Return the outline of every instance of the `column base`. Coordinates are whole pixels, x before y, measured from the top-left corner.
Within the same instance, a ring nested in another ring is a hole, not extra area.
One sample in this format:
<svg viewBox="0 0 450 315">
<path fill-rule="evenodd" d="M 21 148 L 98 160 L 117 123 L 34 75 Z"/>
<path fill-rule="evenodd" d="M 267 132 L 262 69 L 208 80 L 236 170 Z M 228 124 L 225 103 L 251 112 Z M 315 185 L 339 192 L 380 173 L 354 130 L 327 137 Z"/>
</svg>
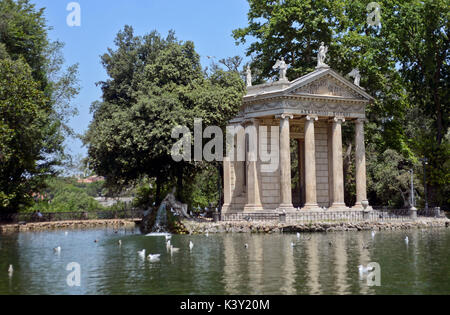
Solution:
<svg viewBox="0 0 450 315">
<path fill-rule="evenodd" d="M 305 204 L 305 206 L 300 210 L 303 211 L 323 211 L 323 209 L 318 206 L 320 205 L 316 204 Z"/>
<path fill-rule="evenodd" d="M 363 211 L 364 209 L 364 205 L 363 207 L 362 203 L 357 203 L 350 209 L 354 210 Z M 367 205 L 366 211 L 373 211 L 373 208 L 369 205 L 368 207 Z"/>
<path fill-rule="evenodd" d="M 277 209 L 277 211 L 284 212 L 282 211 L 289 212 L 296 212 L 296 210 L 293 206 L 292 204 L 288 204 L 286 205 L 280 205 Z"/>
<path fill-rule="evenodd" d="M 244 213 L 251 213 L 261 211 L 265 210 L 264 209 L 262 205 L 246 205 L 244 208 Z"/>
<path fill-rule="evenodd" d="M 229 204 L 224 204 L 222 207 L 222 213 L 226 213 L 230 212 L 231 208 L 231 205 Z"/>
<path fill-rule="evenodd" d="M 335 203 L 327 210 L 330 211 L 348 211 L 351 209 L 347 207 L 345 203 Z"/>
</svg>

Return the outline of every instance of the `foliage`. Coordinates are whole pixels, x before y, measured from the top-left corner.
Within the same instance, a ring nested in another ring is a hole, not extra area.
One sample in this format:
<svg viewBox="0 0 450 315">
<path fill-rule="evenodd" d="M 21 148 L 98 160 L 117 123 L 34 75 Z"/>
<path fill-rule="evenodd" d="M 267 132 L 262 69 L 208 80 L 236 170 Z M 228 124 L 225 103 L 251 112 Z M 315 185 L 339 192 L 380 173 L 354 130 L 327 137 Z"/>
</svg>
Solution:
<svg viewBox="0 0 450 315">
<path fill-rule="evenodd" d="M 410 171 L 411 169 L 415 170 L 419 169 L 419 165 L 412 165 L 403 157 L 397 152 L 391 149 L 387 150 L 381 154 L 374 156 L 369 147 L 369 160 L 376 159 L 369 164 L 368 171 L 368 175 L 371 179 L 369 182 L 369 191 L 373 192 L 372 201 L 375 205 L 380 204 L 400 208 L 408 208 L 411 204 L 411 193 L 410 188 L 411 176 Z M 416 188 L 418 188 L 418 182 L 415 181 Z M 382 198 L 377 197 L 382 195 Z"/>
<path fill-rule="evenodd" d="M 201 118 L 205 126 L 217 125 L 224 128 L 227 121 L 237 113 L 244 90 L 243 83 L 237 73 L 218 70 L 208 77 L 202 69 L 192 41 L 182 42 L 177 40 L 172 32 L 164 39 L 155 31 L 143 36 L 135 36 L 130 25 L 118 33 L 115 42 L 116 50 L 108 49 L 108 53 L 102 56 L 102 62 L 109 76 L 107 81 L 99 83 L 103 92 L 103 102 L 97 102 L 92 105 L 94 118 L 84 139 L 89 151 L 89 164 L 95 172 L 107 178 L 108 185 L 124 186 L 137 181 L 144 177 L 156 178 L 155 200 L 161 201 L 162 188 L 169 183 L 178 183 L 178 195 L 183 197 L 182 181 L 191 179 L 200 165 L 189 162 L 176 163 L 172 160 L 171 149 L 177 140 L 171 138 L 172 129 L 178 125 L 185 126 L 193 130 L 194 118 Z"/>
<path fill-rule="evenodd" d="M 206 207 L 216 207 L 219 200 L 219 182 L 221 181 L 221 177 L 218 172 L 217 168 L 213 166 L 209 166 L 197 174 L 194 180 L 190 186 L 191 187 L 190 200 L 193 210 L 199 207 L 203 209 Z"/>
<path fill-rule="evenodd" d="M 156 201 L 155 196 L 156 196 L 155 181 L 148 178 L 144 178 L 137 186 L 135 189 L 136 194 L 135 198 L 133 202 L 133 206 L 139 208 L 143 209 L 147 209 L 151 208 Z"/>
<path fill-rule="evenodd" d="M 46 146 L 46 137 L 50 130 L 48 112 L 49 108 L 47 100 L 42 92 L 38 89 L 38 85 L 31 77 L 31 69 L 22 59 L 15 62 L 9 59 L 2 59 L 0 63 L 0 159 L 0 210 L 11 212 L 31 203 L 30 191 L 38 185 L 40 179 L 48 175 L 48 168 L 52 165 L 48 163 L 39 165 L 36 161 L 40 161 L 50 148 Z"/>
<path fill-rule="evenodd" d="M 93 198 L 97 196 L 95 194 L 102 182 L 89 184 L 78 183 L 75 178 L 59 178 L 50 178 L 46 183 L 46 188 L 42 190 L 40 195 L 36 196 L 37 201 L 31 210 L 39 210 L 42 212 L 71 212 L 98 211 L 107 210 L 103 207 Z M 44 201 L 39 199 L 44 198 Z"/>
<path fill-rule="evenodd" d="M 37 10 L 29 0 L 0 0 L 0 160 L 0 211 L 15 212 L 30 205 L 32 193 L 39 191 L 47 177 L 54 175 L 65 158 L 63 143 L 65 135 L 72 133 L 66 124 L 69 117 L 77 112 L 71 105 L 71 101 L 78 92 L 77 77 L 77 64 L 64 70 L 62 66 L 64 62 L 61 52 L 62 44 L 58 42 L 52 43 L 48 40 L 47 33 L 49 29 L 46 23 L 43 9 Z"/>
</svg>

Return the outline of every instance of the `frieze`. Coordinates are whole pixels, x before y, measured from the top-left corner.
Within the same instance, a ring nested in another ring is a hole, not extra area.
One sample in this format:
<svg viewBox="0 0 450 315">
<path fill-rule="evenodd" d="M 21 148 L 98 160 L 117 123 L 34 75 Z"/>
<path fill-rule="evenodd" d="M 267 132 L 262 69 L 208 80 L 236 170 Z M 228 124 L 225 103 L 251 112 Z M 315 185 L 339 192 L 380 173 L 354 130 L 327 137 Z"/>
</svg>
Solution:
<svg viewBox="0 0 450 315">
<path fill-rule="evenodd" d="M 305 111 L 305 113 L 322 113 L 326 112 L 333 113 L 338 113 L 342 112 L 347 113 L 352 113 L 365 114 L 365 105 L 360 103 L 342 102 L 319 101 L 313 100 L 289 99 L 276 102 L 277 101 L 263 101 L 259 103 L 251 104 L 246 104 L 245 109 L 244 108 L 245 114 L 255 113 L 279 109 L 284 110 L 288 109 Z"/>
<path fill-rule="evenodd" d="M 312 82 L 293 91 L 293 94 L 306 94 L 317 95 L 336 96 L 350 98 L 360 99 L 362 97 L 358 93 L 346 87 L 330 76 L 325 77 L 320 79 L 316 81 Z"/>
</svg>

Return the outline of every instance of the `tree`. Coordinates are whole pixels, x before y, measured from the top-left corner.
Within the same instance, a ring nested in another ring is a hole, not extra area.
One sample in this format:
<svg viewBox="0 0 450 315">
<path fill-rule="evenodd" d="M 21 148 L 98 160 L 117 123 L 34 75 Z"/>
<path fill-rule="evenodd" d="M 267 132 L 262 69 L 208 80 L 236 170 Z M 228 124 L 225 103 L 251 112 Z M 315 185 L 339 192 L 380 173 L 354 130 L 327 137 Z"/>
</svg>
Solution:
<svg viewBox="0 0 450 315">
<path fill-rule="evenodd" d="M 238 73 L 217 70 L 210 77 L 206 76 L 192 42 L 182 42 L 177 40 L 172 32 L 164 39 L 155 31 L 143 36 L 134 36 L 132 27 L 126 26 L 118 34 L 115 41 L 116 50 L 108 49 L 108 53 L 102 56 L 102 62 L 109 76 L 107 81 L 99 83 L 103 92 L 103 102 L 95 102 L 92 106 L 94 118 L 84 139 L 89 151 L 89 164 L 96 173 L 106 177 L 108 185 L 125 186 L 143 177 L 156 177 L 156 200 L 161 201 L 161 189 L 165 184 L 177 182 L 179 198 L 183 200 L 190 199 L 182 190 L 184 181 L 188 182 L 202 165 L 198 163 L 188 162 L 174 162 L 171 156 L 171 149 L 177 140 L 171 137 L 173 128 L 177 126 L 186 126 L 192 131 L 195 117 L 202 119 L 205 126 L 213 125 L 223 127 L 238 111 L 244 88 Z"/>
<path fill-rule="evenodd" d="M 45 137 L 49 123 L 49 118 L 47 113 L 49 109 L 48 102 L 42 91 L 39 90 L 39 84 L 32 79 L 30 67 L 23 60 L 15 61 L 3 58 L 0 62 L 0 165 L 0 209 L 9 213 L 31 203 L 31 192 L 41 177 L 48 174 L 49 163 L 40 164 L 36 161 L 44 160 Z"/>
<path fill-rule="evenodd" d="M 33 78 L 39 83 L 42 90 L 46 88 L 47 84 L 47 80 L 45 68 L 47 61 L 45 57 L 45 51 L 49 44 L 47 37 L 48 28 L 44 16 L 44 9 L 35 10 L 35 5 L 26 0 L 20 0 L 16 1 L 10 0 L 0 0 L 0 44 L 11 59 L 15 60 L 21 57 L 25 60 L 32 70 Z"/>
<path fill-rule="evenodd" d="M 45 185 L 45 178 L 54 174 L 65 158 L 63 143 L 65 136 L 72 133 L 67 126 L 67 119 L 77 112 L 71 105 L 72 98 L 78 93 L 77 72 L 77 64 L 63 70 L 64 60 L 61 53 L 62 44 L 58 42 L 53 43 L 48 40 L 47 34 L 49 27 L 45 24 L 44 9 L 37 10 L 29 0 L 0 0 L 0 61 L 2 65 L 0 72 L 2 83 L 0 88 L 2 95 L 0 99 L 2 119 L 0 159 L 3 159 L 0 169 L 2 176 L 0 180 L 0 211 L 17 211 L 29 205 L 31 195 Z"/>
</svg>

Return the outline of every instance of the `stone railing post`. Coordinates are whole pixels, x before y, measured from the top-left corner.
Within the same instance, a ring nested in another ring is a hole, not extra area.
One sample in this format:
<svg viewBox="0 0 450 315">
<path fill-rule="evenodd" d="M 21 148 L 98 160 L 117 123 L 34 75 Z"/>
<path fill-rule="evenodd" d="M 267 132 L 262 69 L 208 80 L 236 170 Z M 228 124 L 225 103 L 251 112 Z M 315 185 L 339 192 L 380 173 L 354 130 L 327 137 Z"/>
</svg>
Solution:
<svg viewBox="0 0 450 315">
<path fill-rule="evenodd" d="M 361 204 L 363 208 L 363 219 L 366 221 L 370 220 L 370 215 L 372 211 L 371 210 L 373 209 L 369 208 L 369 202 L 366 200 L 365 200 L 361 202 Z"/>
<path fill-rule="evenodd" d="M 213 213 L 213 221 L 216 223 L 220 221 L 220 213 L 217 211 Z"/>
<path fill-rule="evenodd" d="M 287 221 L 287 214 L 285 213 L 280 213 L 279 215 L 279 219 L 280 223 L 286 223 Z"/>
<path fill-rule="evenodd" d="M 410 219 L 415 220 L 417 220 L 417 208 L 413 207 L 411 207 L 409 211 Z"/>
<path fill-rule="evenodd" d="M 435 207 L 434 210 L 434 214 L 436 218 L 440 218 L 442 216 L 440 207 Z"/>
</svg>

